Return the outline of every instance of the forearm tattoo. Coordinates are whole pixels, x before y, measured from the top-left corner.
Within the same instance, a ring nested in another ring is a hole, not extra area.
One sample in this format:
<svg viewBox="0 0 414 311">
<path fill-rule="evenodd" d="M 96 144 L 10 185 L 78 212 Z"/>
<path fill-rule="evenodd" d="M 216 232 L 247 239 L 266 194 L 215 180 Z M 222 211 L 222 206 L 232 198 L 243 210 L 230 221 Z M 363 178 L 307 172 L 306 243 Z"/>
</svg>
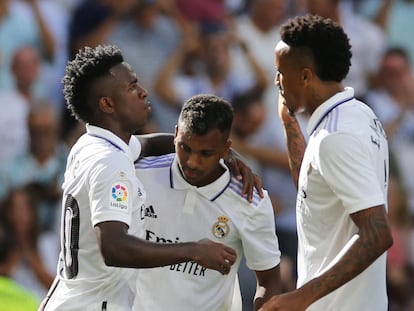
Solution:
<svg viewBox="0 0 414 311">
<path fill-rule="evenodd" d="M 321 276 L 312 281 L 312 296 L 319 298 L 324 296 L 356 277 L 369 266 L 391 246 L 392 240 L 388 224 L 383 207 L 374 207 L 354 214 L 352 218 L 359 228 L 359 237 L 339 261 L 329 270 Z"/>
<path fill-rule="evenodd" d="M 284 123 L 285 132 L 287 140 L 287 145 L 289 161 L 290 170 L 296 186 L 297 188 L 298 183 L 299 173 L 304 153 L 306 146 L 306 142 L 299 125 L 296 119 L 294 117 L 289 121 Z"/>
</svg>

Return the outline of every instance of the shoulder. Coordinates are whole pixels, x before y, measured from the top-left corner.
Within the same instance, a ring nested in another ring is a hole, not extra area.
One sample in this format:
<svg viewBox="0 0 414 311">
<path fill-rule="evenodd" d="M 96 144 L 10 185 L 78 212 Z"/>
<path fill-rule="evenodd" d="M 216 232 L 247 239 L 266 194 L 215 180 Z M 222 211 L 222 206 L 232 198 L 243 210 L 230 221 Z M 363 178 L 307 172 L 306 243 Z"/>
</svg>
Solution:
<svg viewBox="0 0 414 311">
<path fill-rule="evenodd" d="M 163 168 L 170 167 L 174 159 L 175 155 L 174 153 L 164 155 L 160 156 L 153 156 L 140 158 L 139 161 L 135 162 L 135 169 L 138 170 L 143 170 L 159 168 Z"/>
<path fill-rule="evenodd" d="M 236 202 L 255 207 L 257 207 L 261 204 L 263 200 L 258 193 L 256 189 L 254 189 L 253 198 L 252 202 L 248 202 L 246 198 L 247 197 L 242 196 L 242 182 L 232 177 L 228 186 L 228 188 L 227 192 L 232 198 Z"/>
<path fill-rule="evenodd" d="M 132 170 L 133 166 L 133 162 L 127 154 L 116 146 L 105 140 L 94 137 L 90 135 L 84 134 L 75 144 L 72 148 L 68 157 L 69 161 L 77 161 L 78 163 L 89 167 L 89 169 L 103 171 L 111 170 L 113 166 L 123 170 Z"/>
</svg>

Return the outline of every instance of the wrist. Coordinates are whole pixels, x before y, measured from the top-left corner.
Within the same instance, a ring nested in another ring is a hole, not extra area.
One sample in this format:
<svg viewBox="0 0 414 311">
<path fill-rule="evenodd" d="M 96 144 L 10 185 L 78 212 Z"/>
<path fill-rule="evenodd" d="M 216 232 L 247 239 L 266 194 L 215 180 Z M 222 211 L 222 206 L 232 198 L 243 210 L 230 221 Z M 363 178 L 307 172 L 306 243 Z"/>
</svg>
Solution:
<svg viewBox="0 0 414 311">
<path fill-rule="evenodd" d="M 198 249 L 199 243 L 197 242 L 186 242 L 185 245 L 186 243 L 188 247 L 186 247 L 185 256 L 184 256 L 186 260 L 190 261 L 197 262 L 200 260 L 200 257 Z"/>
</svg>

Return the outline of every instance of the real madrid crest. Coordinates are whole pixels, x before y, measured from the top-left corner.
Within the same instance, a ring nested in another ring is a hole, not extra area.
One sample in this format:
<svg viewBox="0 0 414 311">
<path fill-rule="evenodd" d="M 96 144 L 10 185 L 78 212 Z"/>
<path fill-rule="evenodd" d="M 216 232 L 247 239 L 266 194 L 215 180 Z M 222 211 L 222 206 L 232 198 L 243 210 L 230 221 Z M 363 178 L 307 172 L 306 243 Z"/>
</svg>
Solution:
<svg viewBox="0 0 414 311">
<path fill-rule="evenodd" d="M 219 216 L 217 222 L 214 223 L 212 230 L 212 232 L 215 237 L 220 239 L 225 237 L 229 234 L 230 228 L 228 224 L 229 218 L 225 216 Z"/>
</svg>

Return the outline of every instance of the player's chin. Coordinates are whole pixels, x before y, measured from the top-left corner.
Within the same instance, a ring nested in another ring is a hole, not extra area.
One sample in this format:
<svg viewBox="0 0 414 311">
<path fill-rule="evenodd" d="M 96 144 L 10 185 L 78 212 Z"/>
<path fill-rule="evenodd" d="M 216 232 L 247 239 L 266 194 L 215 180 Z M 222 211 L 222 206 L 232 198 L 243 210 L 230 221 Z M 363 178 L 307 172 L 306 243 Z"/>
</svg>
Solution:
<svg viewBox="0 0 414 311">
<path fill-rule="evenodd" d="M 192 182 L 196 182 L 200 179 L 201 175 L 198 171 L 193 170 L 189 169 L 183 169 L 183 175 L 185 176 L 186 180 Z"/>
</svg>

